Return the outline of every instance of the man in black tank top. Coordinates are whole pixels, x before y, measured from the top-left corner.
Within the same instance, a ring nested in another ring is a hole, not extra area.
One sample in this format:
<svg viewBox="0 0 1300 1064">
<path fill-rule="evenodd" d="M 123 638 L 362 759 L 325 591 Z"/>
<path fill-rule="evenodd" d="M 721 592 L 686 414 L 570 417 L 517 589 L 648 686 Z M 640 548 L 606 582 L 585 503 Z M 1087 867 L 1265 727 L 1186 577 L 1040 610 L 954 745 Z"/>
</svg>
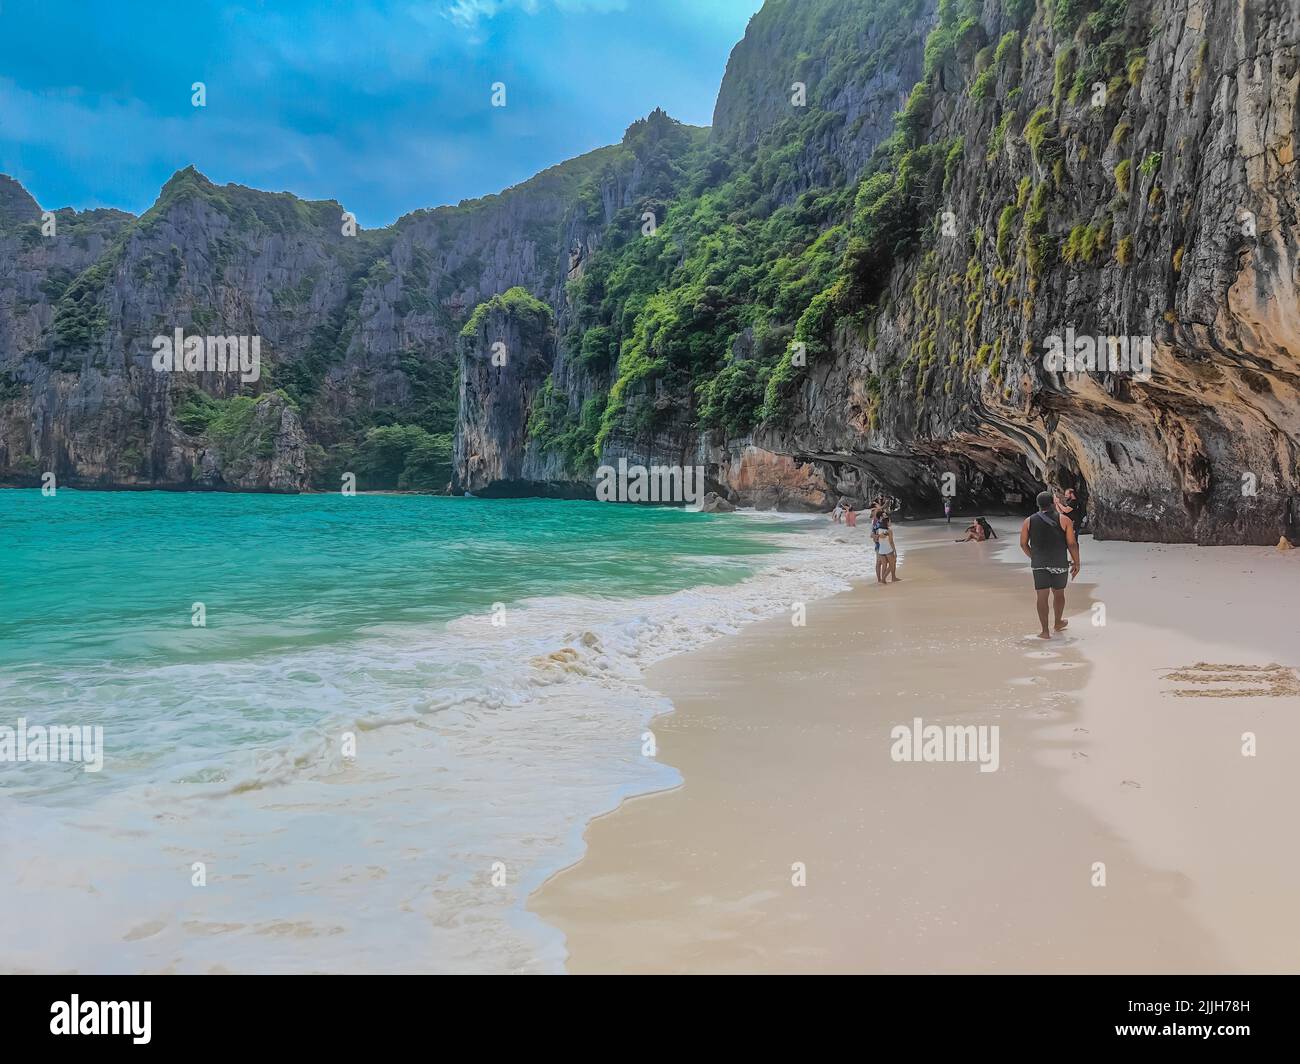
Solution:
<svg viewBox="0 0 1300 1064">
<path fill-rule="evenodd" d="M 1052 492 L 1044 491 L 1037 495 L 1038 512 L 1026 519 L 1022 527 L 1020 541 L 1022 551 L 1030 558 L 1037 598 L 1037 611 L 1041 627 L 1039 638 L 1050 639 L 1048 595 L 1050 589 L 1055 620 L 1054 631 L 1064 630 L 1069 623 L 1063 619 L 1065 592 L 1069 577 L 1078 575 L 1081 565 L 1077 539 L 1071 518 L 1056 512 Z"/>
</svg>

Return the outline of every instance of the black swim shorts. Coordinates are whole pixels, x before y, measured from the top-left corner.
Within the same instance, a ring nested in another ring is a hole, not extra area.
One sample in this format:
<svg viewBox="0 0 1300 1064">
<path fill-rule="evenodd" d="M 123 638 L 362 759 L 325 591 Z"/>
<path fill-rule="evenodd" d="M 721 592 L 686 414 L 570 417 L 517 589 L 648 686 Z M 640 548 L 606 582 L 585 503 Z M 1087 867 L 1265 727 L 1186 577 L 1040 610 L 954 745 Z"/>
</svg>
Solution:
<svg viewBox="0 0 1300 1064">
<path fill-rule="evenodd" d="M 1068 569 L 1063 569 L 1058 573 L 1045 568 L 1034 568 L 1033 572 L 1035 590 L 1041 590 L 1046 589 L 1065 590 L 1067 586 L 1069 577 Z"/>
</svg>

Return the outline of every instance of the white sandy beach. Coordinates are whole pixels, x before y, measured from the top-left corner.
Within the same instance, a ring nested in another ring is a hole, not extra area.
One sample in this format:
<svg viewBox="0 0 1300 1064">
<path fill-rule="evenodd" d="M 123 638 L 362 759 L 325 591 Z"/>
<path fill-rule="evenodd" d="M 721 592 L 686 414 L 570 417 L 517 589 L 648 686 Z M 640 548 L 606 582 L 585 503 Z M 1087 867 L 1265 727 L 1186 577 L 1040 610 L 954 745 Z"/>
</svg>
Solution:
<svg viewBox="0 0 1300 1064">
<path fill-rule="evenodd" d="M 1034 638 L 1033 593 L 1014 539 L 1018 523 L 999 521 L 1000 541 L 954 545 L 959 522 L 902 524 L 900 585 L 861 584 L 849 593 L 809 604 L 805 628 L 779 617 L 653 668 L 648 679 L 676 708 L 653 723 L 659 756 L 685 780 L 676 790 L 630 800 L 588 827 L 586 856 L 534 893 L 529 908 L 566 934 L 570 972 L 842 971 L 885 972 L 1292 972 L 1300 970 L 1300 859 L 1290 842 L 1300 786 L 1289 755 L 1300 746 L 1300 698 L 1289 671 L 1247 673 L 1186 667 L 1300 665 L 1293 606 L 1300 588 L 1300 553 L 1249 547 L 1212 548 L 1082 541 L 1084 571 L 1068 593 L 1069 632 L 1047 645 Z M 997 725 L 1000 738 L 998 771 L 982 773 L 974 763 L 913 763 L 892 761 L 890 730 L 920 717 L 927 724 Z M 1254 735 L 1254 756 L 1243 756 L 1244 734 Z"/>
</svg>

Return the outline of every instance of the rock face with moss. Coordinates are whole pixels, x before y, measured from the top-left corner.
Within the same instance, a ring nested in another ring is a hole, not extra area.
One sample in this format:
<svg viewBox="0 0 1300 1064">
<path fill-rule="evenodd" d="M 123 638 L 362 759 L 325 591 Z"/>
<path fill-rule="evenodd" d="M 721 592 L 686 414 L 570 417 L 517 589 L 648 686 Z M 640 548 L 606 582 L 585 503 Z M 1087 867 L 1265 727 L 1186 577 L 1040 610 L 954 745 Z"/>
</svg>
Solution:
<svg viewBox="0 0 1300 1064">
<path fill-rule="evenodd" d="M 528 476 L 530 408 L 555 358 L 554 315 L 550 307 L 518 286 L 479 305 L 461 331 L 460 417 L 453 455 L 453 489 L 486 496 L 546 494 L 551 490 L 546 476 Z"/>
<path fill-rule="evenodd" d="M 204 392 L 186 392 L 177 411 L 177 420 L 183 431 L 164 463 L 173 482 L 214 489 L 263 490 L 294 493 L 302 488 L 306 467 L 306 438 L 296 410 L 279 392 L 267 393 L 256 399 L 249 396 L 236 396 L 224 401 L 209 399 Z M 177 461 L 190 461 L 189 472 L 177 465 Z M 198 438 L 204 445 L 194 449 L 190 441 Z"/>
<path fill-rule="evenodd" d="M 333 487 L 351 469 L 364 486 L 431 485 L 442 477 L 473 493 L 589 495 L 600 463 L 703 465 L 708 487 L 735 503 L 823 509 L 837 496 L 899 495 L 909 512 L 939 512 L 942 490 L 955 490 L 958 509 L 1021 510 L 1045 482 L 1079 491 L 1098 536 L 1176 541 L 1273 543 L 1300 518 L 1300 223 L 1294 137 L 1300 72 L 1300 12 L 1290 0 L 767 0 L 731 56 L 710 131 L 684 127 L 658 112 L 631 126 L 621 143 L 561 165 L 495 197 L 410 215 L 384 231 L 344 234 L 341 206 L 212 185 L 192 171 L 177 175 L 145 217 L 60 211 L 58 238 L 41 236 L 37 204 L 13 183 L 0 183 L 0 478 L 14 480 L 45 469 L 99 483 L 186 483 L 270 487 L 294 480 L 296 435 L 257 437 L 251 450 L 225 431 L 247 413 L 237 399 L 275 396 L 281 427 L 302 424 L 301 486 Z M 256 332 L 264 338 L 265 376 L 254 386 L 149 372 L 147 338 L 178 325 L 202 333 Z M 1069 373 L 1053 359 L 1054 341 L 1113 338 L 1152 359 Z"/>
<path fill-rule="evenodd" d="M 840 476 L 863 467 L 919 501 L 937 507 L 942 472 L 954 471 L 959 493 L 993 502 L 1002 488 L 1025 494 L 1046 480 L 1083 492 L 1099 536 L 1176 541 L 1275 543 L 1300 517 L 1298 482 L 1300 308 L 1297 304 L 1297 190 L 1294 141 L 1300 62 L 1300 16 L 1294 4 L 1165 0 L 1156 4 L 1062 3 L 946 4 L 927 48 L 927 74 L 906 105 L 918 119 L 859 191 L 853 223 L 868 244 L 846 256 L 844 286 L 819 331 L 829 353 L 793 384 L 777 447 L 826 456 Z M 1149 338 L 1153 360 L 1149 380 L 1130 372 L 1065 374 L 1044 365 L 1051 336 Z M 880 269 L 877 226 L 898 223 L 888 199 L 902 183 L 921 204 L 907 224 L 921 233 Z M 951 144 L 942 168 L 927 148 Z M 865 302 L 865 328 L 852 319 Z M 896 472 L 882 463 L 907 459 Z"/>
</svg>

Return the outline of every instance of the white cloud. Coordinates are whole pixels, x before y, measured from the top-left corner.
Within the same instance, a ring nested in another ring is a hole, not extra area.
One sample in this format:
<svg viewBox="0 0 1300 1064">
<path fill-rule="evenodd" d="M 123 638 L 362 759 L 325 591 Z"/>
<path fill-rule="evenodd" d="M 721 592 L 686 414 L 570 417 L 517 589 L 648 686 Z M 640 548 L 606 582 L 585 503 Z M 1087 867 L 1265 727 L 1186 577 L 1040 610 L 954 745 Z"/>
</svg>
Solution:
<svg viewBox="0 0 1300 1064">
<path fill-rule="evenodd" d="M 504 0 L 456 0 L 444 9 L 443 14 L 454 23 L 464 28 L 471 29 L 476 27 L 481 19 L 494 17 L 504 4 Z"/>
<path fill-rule="evenodd" d="M 606 12 L 626 9 L 626 0 L 452 0 L 443 7 L 443 15 L 460 27 L 471 30 L 477 28 L 481 21 L 492 18 L 507 8 L 515 7 L 530 15 L 537 14 L 548 3 L 564 13 L 595 12 Z"/>
</svg>

